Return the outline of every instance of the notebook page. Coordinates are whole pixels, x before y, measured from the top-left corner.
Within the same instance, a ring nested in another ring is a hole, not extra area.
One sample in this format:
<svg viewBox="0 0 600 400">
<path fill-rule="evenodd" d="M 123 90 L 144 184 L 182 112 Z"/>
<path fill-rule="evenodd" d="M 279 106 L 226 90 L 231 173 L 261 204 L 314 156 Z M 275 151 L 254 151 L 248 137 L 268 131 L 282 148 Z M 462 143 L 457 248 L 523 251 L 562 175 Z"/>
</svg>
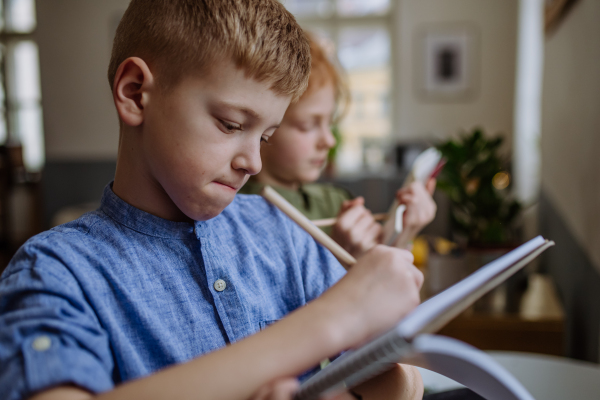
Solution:
<svg viewBox="0 0 600 400">
<path fill-rule="evenodd" d="M 418 334 L 423 333 L 423 329 L 433 321 L 439 318 L 444 314 L 449 312 L 472 294 L 476 292 L 499 275 L 533 252 L 545 245 L 546 241 L 542 236 L 538 236 L 476 271 L 466 278 L 442 292 L 426 301 L 417 307 L 399 323 L 398 330 L 402 336 L 408 339 L 412 338 Z"/>
</svg>

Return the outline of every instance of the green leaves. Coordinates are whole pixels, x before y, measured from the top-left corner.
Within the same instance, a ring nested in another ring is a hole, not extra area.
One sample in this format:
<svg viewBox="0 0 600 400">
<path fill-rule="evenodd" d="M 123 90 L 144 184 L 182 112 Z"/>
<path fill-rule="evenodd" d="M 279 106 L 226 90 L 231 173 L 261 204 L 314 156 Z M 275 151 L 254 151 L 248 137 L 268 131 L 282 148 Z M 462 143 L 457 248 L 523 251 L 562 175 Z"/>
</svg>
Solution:
<svg viewBox="0 0 600 400">
<path fill-rule="evenodd" d="M 493 179 L 496 174 L 507 171 L 507 161 L 500 156 L 500 150 L 503 140 L 501 136 L 486 138 L 482 130 L 478 128 L 469 133 L 463 133 L 458 140 L 451 140 L 438 146 L 447 162 L 438 179 L 438 188 L 448 195 L 452 203 L 451 212 L 451 221 L 452 227 L 455 232 L 468 238 L 470 244 L 489 245 L 495 245 L 516 240 L 515 223 L 521 211 L 521 206 L 516 200 L 511 200 L 507 189 L 496 189 L 493 184 Z"/>
<path fill-rule="evenodd" d="M 336 124 L 331 127 L 332 136 L 333 135 L 336 141 L 336 143 L 329 151 L 328 156 L 328 160 L 330 163 L 334 162 L 336 156 L 338 152 L 341 145 L 342 140 L 342 136 L 339 127 L 340 126 Z"/>
</svg>

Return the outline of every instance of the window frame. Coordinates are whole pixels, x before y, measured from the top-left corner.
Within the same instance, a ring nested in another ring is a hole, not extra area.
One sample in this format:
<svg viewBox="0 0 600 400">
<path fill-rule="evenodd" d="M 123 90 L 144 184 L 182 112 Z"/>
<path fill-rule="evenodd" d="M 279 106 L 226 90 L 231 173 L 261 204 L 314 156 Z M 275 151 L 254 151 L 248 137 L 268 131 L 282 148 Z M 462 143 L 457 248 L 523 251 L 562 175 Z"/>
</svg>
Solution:
<svg viewBox="0 0 600 400">
<path fill-rule="evenodd" d="M 37 15 L 35 15 L 35 23 L 31 31 L 24 32 L 16 30 L 9 30 L 11 25 L 9 19 L 7 3 L 12 0 L 0 0 L 0 51 L 2 52 L 0 62 L 0 72 L 1 76 L 0 83 L 4 92 L 3 107 L 4 118 L 6 125 L 6 136 L 0 145 L 12 147 L 17 146 L 22 146 L 23 150 L 23 159 L 24 165 L 31 176 L 37 175 L 43 168 L 45 164 L 44 124 L 43 117 L 41 86 L 41 82 L 38 78 L 38 91 L 40 95 L 36 104 L 36 108 L 40 113 L 40 119 L 41 150 L 42 154 L 40 166 L 29 170 L 25 161 L 25 145 L 20 134 L 18 118 L 19 111 L 28 108 L 17 99 L 17 94 L 14 90 L 14 84 L 16 77 L 14 73 L 16 65 L 10 67 L 9 63 L 15 63 L 13 51 L 21 42 L 33 42 L 37 48 L 38 58 L 37 72 L 40 73 L 39 48 L 37 44 L 36 32 L 37 28 Z M 35 6 L 35 0 L 32 0 L 34 4 L 34 12 L 37 12 Z"/>
</svg>

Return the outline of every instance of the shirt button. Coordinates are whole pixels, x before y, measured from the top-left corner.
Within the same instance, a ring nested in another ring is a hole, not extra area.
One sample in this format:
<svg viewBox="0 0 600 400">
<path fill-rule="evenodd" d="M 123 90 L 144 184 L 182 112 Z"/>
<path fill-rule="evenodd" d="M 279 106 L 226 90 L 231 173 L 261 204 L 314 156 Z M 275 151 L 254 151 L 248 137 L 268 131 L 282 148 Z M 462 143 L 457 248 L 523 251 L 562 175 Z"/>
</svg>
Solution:
<svg viewBox="0 0 600 400">
<path fill-rule="evenodd" d="M 43 335 L 38 337 L 33 341 L 32 346 L 34 350 L 41 352 L 48 350 L 51 346 L 51 339 L 47 336 Z"/>
<path fill-rule="evenodd" d="M 220 292 L 224 291 L 226 287 L 226 283 L 224 280 L 220 279 L 216 280 L 213 286 L 216 291 Z"/>
</svg>

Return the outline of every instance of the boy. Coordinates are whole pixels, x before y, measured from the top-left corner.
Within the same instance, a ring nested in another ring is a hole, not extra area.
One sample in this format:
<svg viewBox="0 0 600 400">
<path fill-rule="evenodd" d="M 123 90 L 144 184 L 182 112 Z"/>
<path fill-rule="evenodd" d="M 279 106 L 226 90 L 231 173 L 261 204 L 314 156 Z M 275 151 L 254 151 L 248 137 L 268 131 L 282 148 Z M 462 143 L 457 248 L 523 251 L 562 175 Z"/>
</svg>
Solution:
<svg viewBox="0 0 600 400">
<path fill-rule="evenodd" d="M 17 253 L 0 279 L 0 398 L 5 399 L 169 399 L 237 399 L 290 397 L 294 382 L 285 379 L 296 376 L 325 357 L 335 354 L 387 329 L 418 303 L 418 290 L 423 280 L 407 252 L 379 247 L 363 256 L 348 275 L 329 253 L 259 197 L 233 198 L 249 176 L 260 171 L 259 143 L 273 135 L 289 103 L 304 91 L 309 71 L 309 49 L 303 33 L 290 14 L 276 0 L 132 0 L 116 32 L 109 72 L 113 98 L 121 123 L 116 179 L 106 187 L 99 210 L 30 239 Z M 423 388 L 416 382 L 415 397 Z"/>
<path fill-rule="evenodd" d="M 363 197 L 352 199 L 348 192 L 332 185 L 314 183 L 319 177 L 326 164 L 328 152 L 337 143 L 331 132 L 332 116 L 341 114 L 339 106 L 347 105 L 347 90 L 338 70 L 332 63 L 314 38 L 309 36 L 311 55 L 311 72 L 308 88 L 299 100 L 288 108 L 281 124 L 269 145 L 261 148 L 262 170 L 243 187 L 240 193 L 257 194 L 267 184 L 272 186 L 283 196 L 310 219 L 337 218 L 336 224 L 331 228 L 323 229 L 355 257 L 359 257 L 381 241 L 382 226 L 375 221 L 370 211 L 365 208 Z M 407 206 L 404 216 L 404 231 L 398 246 L 407 248 L 419 231 L 434 219 L 436 206 L 431 196 L 435 188 L 435 180 L 431 179 L 425 186 L 417 182 L 397 191 L 398 202 Z"/>
</svg>

